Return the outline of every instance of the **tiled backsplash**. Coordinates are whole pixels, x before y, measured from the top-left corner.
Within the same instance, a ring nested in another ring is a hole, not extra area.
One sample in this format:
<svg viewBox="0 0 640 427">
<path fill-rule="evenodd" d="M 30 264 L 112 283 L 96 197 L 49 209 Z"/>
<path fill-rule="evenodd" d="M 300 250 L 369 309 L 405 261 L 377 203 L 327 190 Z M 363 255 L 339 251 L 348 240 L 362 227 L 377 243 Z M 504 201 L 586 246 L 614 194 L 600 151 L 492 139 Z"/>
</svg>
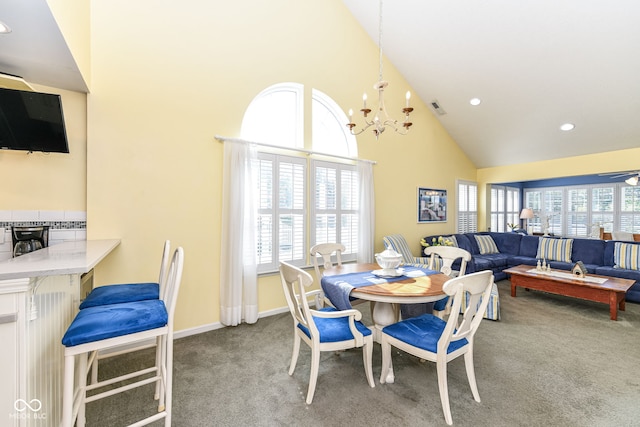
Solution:
<svg viewBox="0 0 640 427">
<path fill-rule="evenodd" d="M 86 240 L 86 212 L 81 211 L 5 211 L 0 210 L 0 260 L 5 260 L 12 257 L 11 227 L 16 226 L 28 226 L 49 225 L 49 246 L 61 243 L 65 241 L 82 240 Z"/>
</svg>

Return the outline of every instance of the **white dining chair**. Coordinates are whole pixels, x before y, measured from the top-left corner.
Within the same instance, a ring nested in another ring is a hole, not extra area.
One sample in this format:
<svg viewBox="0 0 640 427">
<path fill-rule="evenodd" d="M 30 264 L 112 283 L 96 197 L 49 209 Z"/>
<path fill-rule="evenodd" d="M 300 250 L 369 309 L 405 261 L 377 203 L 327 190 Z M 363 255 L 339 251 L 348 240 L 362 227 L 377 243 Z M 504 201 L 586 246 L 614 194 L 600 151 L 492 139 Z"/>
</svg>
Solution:
<svg viewBox="0 0 640 427">
<path fill-rule="evenodd" d="M 299 354 L 301 341 L 305 342 L 311 350 L 311 363 L 310 376 L 306 400 L 306 404 L 311 404 L 314 396 L 318 373 L 321 352 L 343 350 L 362 347 L 365 372 L 370 387 L 375 387 L 372 370 L 372 358 L 373 336 L 372 331 L 363 324 L 360 320 L 362 316 L 358 310 L 354 309 L 339 311 L 333 307 L 327 307 L 317 310 L 311 309 L 309 305 L 309 298 L 314 295 L 317 291 L 306 292 L 306 288 L 310 287 L 313 282 L 312 276 L 300 269 L 285 262 L 280 262 L 280 276 L 286 300 L 293 318 L 294 340 L 291 362 L 288 374 L 293 375 Z"/>
<path fill-rule="evenodd" d="M 484 270 L 448 280 L 443 287 L 446 294 L 453 297 L 451 314 L 446 322 L 435 315 L 427 314 L 401 321 L 383 328 L 381 332 L 382 362 L 381 384 L 385 382 L 391 367 L 391 346 L 395 347 L 416 357 L 436 363 L 437 376 L 441 402 L 446 423 L 451 426 L 452 420 L 449 399 L 447 379 L 447 363 L 463 355 L 469 384 L 475 401 L 480 402 L 473 361 L 474 336 L 482 320 L 484 311 L 487 306 L 495 277 L 490 270 Z M 465 293 L 470 294 L 470 306 L 462 316 L 462 321 L 458 324 L 459 316 L 453 313 L 459 313 Z"/>
<path fill-rule="evenodd" d="M 164 418 L 165 427 L 171 427 L 173 362 L 173 325 L 176 301 L 181 281 L 184 259 L 183 249 L 179 247 L 175 251 L 170 263 L 165 287 L 161 299 L 139 301 L 90 307 L 79 311 L 63 337 L 65 364 L 64 368 L 62 427 L 82 427 L 86 424 L 85 410 L 86 404 L 109 396 L 152 383 L 156 384 L 154 397 L 158 402 L 158 412 L 133 425 L 145 425 Z M 113 378 L 105 379 L 95 384 L 87 385 L 87 376 L 89 367 L 99 351 L 125 346 L 138 346 L 141 342 L 158 339 L 159 356 L 155 360 L 154 366 L 137 370 L 133 372 Z"/>
<path fill-rule="evenodd" d="M 331 256 L 335 257 L 335 266 L 342 266 L 341 254 L 347 249 L 342 243 L 323 243 L 314 245 L 310 249 L 310 253 L 316 275 L 316 279 L 318 282 L 322 279 L 322 275 L 320 269 L 319 259 L 321 259 L 323 269 L 327 269 L 333 267 L 334 263 Z"/>
<path fill-rule="evenodd" d="M 465 274 L 467 263 L 471 261 L 472 256 L 471 253 L 461 248 L 452 246 L 429 246 L 424 249 L 424 253 L 429 259 L 428 268 L 432 270 L 438 270 L 442 273 L 448 276 L 453 277 L 463 276 Z M 444 319 L 445 315 L 449 314 L 451 306 L 451 298 L 447 296 L 441 300 L 435 302 L 433 308 L 433 314 Z M 453 270 L 453 264 L 459 259 L 460 265 L 458 270 Z"/>
</svg>

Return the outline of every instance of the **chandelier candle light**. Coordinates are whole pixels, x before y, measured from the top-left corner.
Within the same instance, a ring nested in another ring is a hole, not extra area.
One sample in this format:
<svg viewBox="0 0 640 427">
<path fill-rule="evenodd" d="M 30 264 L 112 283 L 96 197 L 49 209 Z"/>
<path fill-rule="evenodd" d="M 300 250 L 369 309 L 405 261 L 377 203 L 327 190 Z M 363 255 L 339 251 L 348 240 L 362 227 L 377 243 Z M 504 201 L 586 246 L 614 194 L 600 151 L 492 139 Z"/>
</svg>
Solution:
<svg viewBox="0 0 640 427">
<path fill-rule="evenodd" d="M 409 91 L 406 92 L 406 103 L 402 111 L 405 116 L 404 121 L 400 126 L 398 120 L 392 119 L 388 114 L 384 102 L 384 89 L 388 86 L 388 82 L 383 79 L 383 67 L 382 63 L 383 59 L 382 48 L 382 0 L 380 0 L 379 11 L 379 80 L 373 86 L 374 90 L 378 91 L 378 103 L 377 112 L 372 120 L 367 118 L 372 109 L 367 108 L 367 94 L 363 94 L 363 107 L 360 111 L 362 112 L 364 119 L 364 125 L 361 129 L 353 131 L 356 125 L 353 121 L 353 110 L 349 109 L 349 121 L 348 125 L 351 134 L 356 135 L 360 134 L 373 125 L 374 127 L 373 131 L 377 140 L 387 126 L 397 132 L 403 135 L 407 134 L 412 123 L 409 120 L 409 116 L 413 109 L 409 104 L 411 95 Z"/>
</svg>

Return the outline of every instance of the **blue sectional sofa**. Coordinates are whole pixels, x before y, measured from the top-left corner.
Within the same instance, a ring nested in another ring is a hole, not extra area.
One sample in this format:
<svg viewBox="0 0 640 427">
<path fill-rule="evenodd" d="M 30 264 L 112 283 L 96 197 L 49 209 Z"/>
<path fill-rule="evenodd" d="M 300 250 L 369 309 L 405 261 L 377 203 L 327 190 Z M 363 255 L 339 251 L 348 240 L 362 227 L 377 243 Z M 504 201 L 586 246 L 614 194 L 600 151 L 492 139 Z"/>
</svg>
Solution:
<svg viewBox="0 0 640 427">
<path fill-rule="evenodd" d="M 517 233 L 482 232 L 478 233 L 452 234 L 456 239 L 458 246 L 472 253 L 472 261 L 467 264 L 467 273 L 484 270 L 492 270 L 496 281 L 506 279 L 507 275 L 503 271 L 507 268 L 522 264 L 535 266 L 538 260 L 537 256 L 539 243 L 543 237 L 539 236 L 522 235 Z M 571 240 L 570 257 L 570 262 L 565 261 L 547 260 L 551 267 L 564 270 L 571 270 L 576 261 L 583 261 L 589 273 L 635 280 L 636 282 L 628 291 L 626 295 L 626 301 L 640 303 L 640 269 L 628 269 L 615 266 L 615 247 L 616 243 L 635 245 L 640 245 L 640 242 L 623 242 L 576 238 L 567 239 L 563 238 L 545 238 L 557 240 L 547 242 L 563 244 Z M 499 253 L 481 253 L 476 236 L 491 236 Z M 441 235 L 425 236 L 425 242 L 431 242 L 433 237 L 437 238 Z"/>
</svg>

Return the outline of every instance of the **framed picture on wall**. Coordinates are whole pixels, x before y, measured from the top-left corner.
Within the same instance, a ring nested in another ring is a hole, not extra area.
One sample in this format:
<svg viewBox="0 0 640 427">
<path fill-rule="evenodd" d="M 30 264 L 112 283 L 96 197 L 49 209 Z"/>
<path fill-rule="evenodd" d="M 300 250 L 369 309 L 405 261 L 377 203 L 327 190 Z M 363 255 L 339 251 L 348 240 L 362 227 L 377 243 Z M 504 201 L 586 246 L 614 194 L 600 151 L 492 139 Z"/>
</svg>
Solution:
<svg viewBox="0 0 640 427">
<path fill-rule="evenodd" d="M 417 211 L 418 223 L 446 222 L 447 218 L 447 191 L 443 190 L 419 187 L 417 197 Z"/>
</svg>

